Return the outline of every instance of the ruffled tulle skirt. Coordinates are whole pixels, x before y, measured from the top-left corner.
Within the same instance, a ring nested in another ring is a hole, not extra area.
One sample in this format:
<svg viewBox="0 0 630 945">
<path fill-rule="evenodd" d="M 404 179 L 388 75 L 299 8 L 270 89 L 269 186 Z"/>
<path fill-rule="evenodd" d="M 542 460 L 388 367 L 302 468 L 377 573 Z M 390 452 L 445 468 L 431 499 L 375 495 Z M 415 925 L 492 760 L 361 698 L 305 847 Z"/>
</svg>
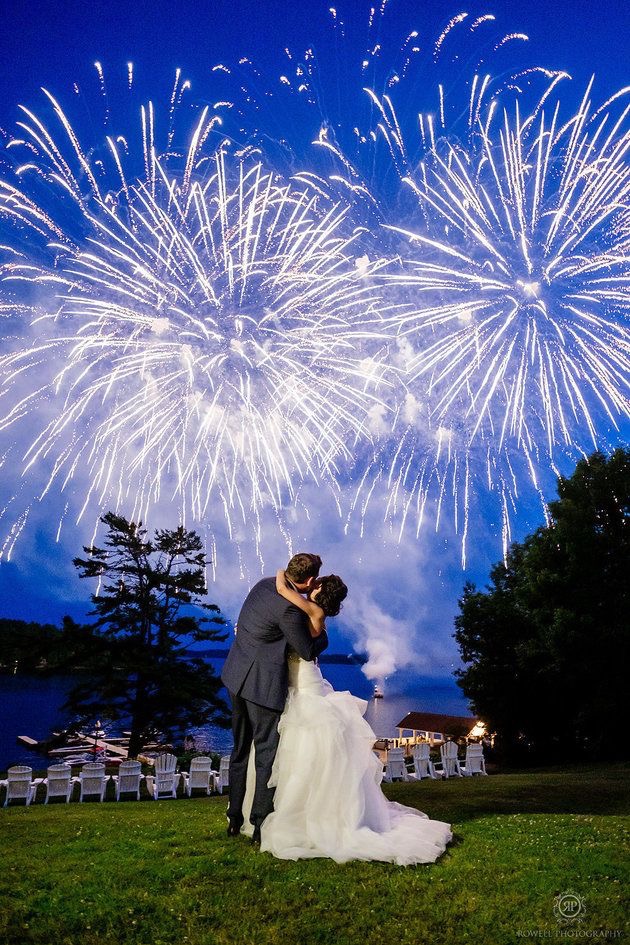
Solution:
<svg viewBox="0 0 630 945">
<path fill-rule="evenodd" d="M 287 702 L 279 724 L 280 740 L 270 783 L 276 786 L 273 812 L 263 822 L 261 849 L 283 859 L 326 857 L 341 863 L 351 860 L 380 860 L 404 865 L 434 862 L 444 851 L 452 836 L 449 824 L 431 819 L 416 810 L 387 800 L 381 790 L 382 766 L 372 749 L 376 737 L 363 716 L 368 704 L 347 692 L 337 692 L 324 680 L 316 664 L 300 660 L 290 662 L 290 687 Z M 247 792 L 244 806 L 245 832 L 252 832 L 249 815 L 255 779 L 253 752 L 249 764 Z"/>
</svg>

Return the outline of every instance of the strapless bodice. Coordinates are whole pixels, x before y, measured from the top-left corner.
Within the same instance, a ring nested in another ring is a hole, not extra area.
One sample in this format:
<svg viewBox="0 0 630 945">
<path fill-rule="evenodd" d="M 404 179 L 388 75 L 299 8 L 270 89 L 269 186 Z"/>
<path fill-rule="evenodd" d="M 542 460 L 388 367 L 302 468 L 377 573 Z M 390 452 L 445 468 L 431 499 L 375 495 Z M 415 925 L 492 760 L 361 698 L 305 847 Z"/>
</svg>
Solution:
<svg viewBox="0 0 630 945">
<path fill-rule="evenodd" d="M 288 657 L 289 686 L 300 692 L 312 692 L 318 694 L 322 694 L 323 690 L 323 678 L 318 666 L 315 662 L 304 660 L 291 650 Z"/>
</svg>

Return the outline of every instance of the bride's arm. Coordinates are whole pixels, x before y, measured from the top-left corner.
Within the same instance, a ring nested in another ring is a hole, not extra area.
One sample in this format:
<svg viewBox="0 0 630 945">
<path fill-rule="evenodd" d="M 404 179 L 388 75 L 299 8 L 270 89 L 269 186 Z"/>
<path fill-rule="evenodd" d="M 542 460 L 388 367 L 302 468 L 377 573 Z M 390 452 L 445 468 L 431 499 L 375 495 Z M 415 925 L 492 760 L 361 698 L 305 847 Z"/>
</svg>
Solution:
<svg viewBox="0 0 630 945">
<path fill-rule="evenodd" d="M 301 610 L 305 612 L 309 618 L 311 636 L 318 637 L 325 628 L 325 621 L 323 609 L 314 602 L 305 599 L 287 583 L 284 570 L 278 570 L 276 576 L 276 588 L 278 593 Z"/>
</svg>

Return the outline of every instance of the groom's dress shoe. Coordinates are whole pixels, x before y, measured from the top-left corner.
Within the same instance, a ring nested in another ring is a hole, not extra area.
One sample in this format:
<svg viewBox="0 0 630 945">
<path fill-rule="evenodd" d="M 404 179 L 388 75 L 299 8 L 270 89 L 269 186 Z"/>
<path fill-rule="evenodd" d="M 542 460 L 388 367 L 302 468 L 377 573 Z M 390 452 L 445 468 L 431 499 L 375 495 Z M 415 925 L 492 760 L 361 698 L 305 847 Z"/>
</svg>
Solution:
<svg viewBox="0 0 630 945">
<path fill-rule="evenodd" d="M 227 835 L 230 837 L 235 837 L 240 835 L 241 827 L 244 820 L 237 818 L 228 818 L 229 821 L 227 829 Z"/>
<path fill-rule="evenodd" d="M 259 846 L 261 842 L 261 829 L 259 825 L 255 825 L 252 837 L 252 843 Z"/>
</svg>

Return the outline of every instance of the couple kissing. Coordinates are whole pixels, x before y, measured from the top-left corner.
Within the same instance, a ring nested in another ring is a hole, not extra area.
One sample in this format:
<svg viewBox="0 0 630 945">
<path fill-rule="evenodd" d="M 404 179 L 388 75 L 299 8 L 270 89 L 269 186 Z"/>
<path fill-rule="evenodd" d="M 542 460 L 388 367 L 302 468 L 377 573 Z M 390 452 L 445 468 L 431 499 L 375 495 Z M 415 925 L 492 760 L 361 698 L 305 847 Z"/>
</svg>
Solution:
<svg viewBox="0 0 630 945">
<path fill-rule="evenodd" d="M 372 749 L 376 736 L 363 717 L 368 703 L 347 692 L 337 692 L 324 678 L 315 660 L 329 646 L 325 619 L 337 615 L 348 592 L 345 584 L 337 575 L 319 577 L 322 561 L 315 553 L 294 554 L 284 571 L 258 582 L 248 594 L 237 620 L 237 631 L 220 676 L 231 697 L 234 746 L 230 761 L 228 836 L 249 835 L 261 849 L 283 859 L 327 857 L 341 863 L 353 859 L 390 861 L 404 865 L 435 861 L 452 837 L 449 825 L 429 819 L 417 810 L 387 800 L 381 790 L 382 764 Z"/>
</svg>

